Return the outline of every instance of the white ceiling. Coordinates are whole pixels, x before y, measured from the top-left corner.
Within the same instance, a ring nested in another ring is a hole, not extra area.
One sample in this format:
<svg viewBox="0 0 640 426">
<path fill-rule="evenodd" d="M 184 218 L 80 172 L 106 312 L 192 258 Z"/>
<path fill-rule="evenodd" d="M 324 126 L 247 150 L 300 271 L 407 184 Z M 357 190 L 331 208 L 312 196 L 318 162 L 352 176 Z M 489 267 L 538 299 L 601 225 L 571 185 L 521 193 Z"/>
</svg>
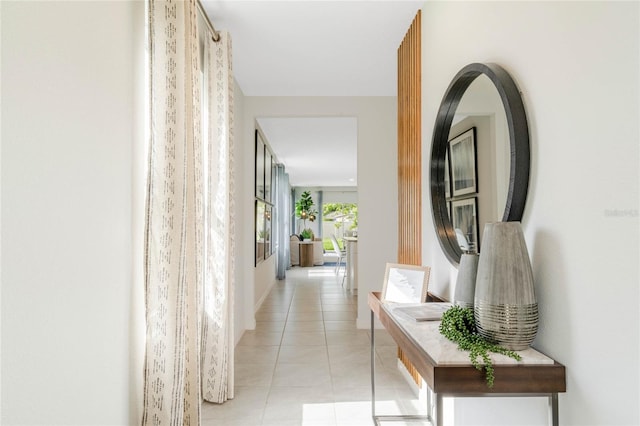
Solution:
<svg viewBox="0 0 640 426">
<path fill-rule="evenodd" d="M 234 75 L 245 96 L 396 96 L 397 49 L 418 10 L 425 1 L 342 1 L 292 0 L 286 1 L 200 0 L 216 30 L 229 31 L 232 39 Z M 294 118 L 260 119 L 260 124 L 265 135 L 279 159 L 285 162 L 293 186 L 353 186 L 356 175 L 356 153 L 357 135 L 348 119 L 341 118 Z M 343 158 L 339 157 L 337 152 L 343 151 Z"/>
<path fill-rule="evenodd" d="M 357 119 L 353 117 L 316 117 L 314 118 L 259 118 L 258 123 L 264 134 L 268 136 L 269 142 L 279 161 L 284 164 L 292 186 L 310 187 L 317 186 L 357 186 L 357 146 Z"/>
</svg>

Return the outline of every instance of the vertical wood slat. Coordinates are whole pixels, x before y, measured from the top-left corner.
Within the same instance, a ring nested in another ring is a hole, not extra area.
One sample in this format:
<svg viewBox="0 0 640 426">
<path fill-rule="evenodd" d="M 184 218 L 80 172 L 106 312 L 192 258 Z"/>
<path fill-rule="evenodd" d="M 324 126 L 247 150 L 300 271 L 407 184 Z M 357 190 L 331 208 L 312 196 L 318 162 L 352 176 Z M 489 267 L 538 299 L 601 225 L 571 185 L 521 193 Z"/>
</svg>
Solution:
<svg viewBox="0 0 640 426">
<path fill-rule="evenodd" d="M 405 264 L 422 265 L 421 240 L 422 231 L 421 224 L 422 213 L 421 204 L 422 191 L 421 186 L 421 170 L 422 164 L 421 139 L 421 13 L 419 9 L 398 50 L 398 227 L 398 262 Z M 415 368 L 398 347 L 398 358 L 405 367 L 418 386 L 422 386 L 422 379 Z"/>
<path fill-rule="evenodd" d="M 421 12 L 419 9 L 398 50 L 398 220 L 399 224 L 398 241 L 398 263 L 420 265 L 422 261 L 421 246 L 421 218 L 422 214 L 421 203 L 421 68 Z"/>
</svg>

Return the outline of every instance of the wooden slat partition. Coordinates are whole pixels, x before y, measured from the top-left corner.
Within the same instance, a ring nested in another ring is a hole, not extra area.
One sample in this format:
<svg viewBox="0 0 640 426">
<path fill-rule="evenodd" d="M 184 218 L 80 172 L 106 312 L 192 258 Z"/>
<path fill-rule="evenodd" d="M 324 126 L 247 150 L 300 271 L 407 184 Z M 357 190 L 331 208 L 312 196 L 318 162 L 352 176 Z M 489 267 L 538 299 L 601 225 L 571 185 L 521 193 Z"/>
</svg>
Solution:
<svg viewBox="0 0 640 426">
<path fill-rule="evenodd" d="M 404 264 L 421 265 L 422 261 L 421 246 L 421 237 L 422 233 L 421 222 L 422 213 L 421 204 L 422 191 L 421 186 L 421 138 L 421 12 L 419 9 L 398 50 L 398 212 L 398 221 L 399 225 L 398 240 L 398 262 Z M 398 347 L 398 358 L 405 367 L 418 386 L 422 386 L 422 380 L 416 369 Z"/>
<path fill-rule="evenodd" d="M 399 235 L 398 246 L 398 262 L 404 264 L 421 265 L 422 260 L 421 249 L 421 218 L 422 214 L 421 203 L 422 192 L 421 187 L 421 54 L 421 12 L 419 9 L 398 50 L 398 208 Z"/>
</svg>

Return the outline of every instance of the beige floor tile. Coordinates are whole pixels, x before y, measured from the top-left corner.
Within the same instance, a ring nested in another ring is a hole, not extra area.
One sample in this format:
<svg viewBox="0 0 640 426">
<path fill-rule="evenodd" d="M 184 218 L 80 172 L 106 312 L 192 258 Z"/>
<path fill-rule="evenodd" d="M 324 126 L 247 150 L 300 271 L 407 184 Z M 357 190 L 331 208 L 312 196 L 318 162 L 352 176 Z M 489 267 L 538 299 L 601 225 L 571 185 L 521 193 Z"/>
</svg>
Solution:
<svg viewBox="0 0 640 426">
<path fill-rule="evenodd" d="M 323 312 L 356 312 L 358 308 L 354 305 L 344 304 L 346 305 L 331 305 L 323 304 L 322 309 Z"/>
<path fill-rule="evenodd" d="M 270 404 L 266 407 L 262 424 L 264 426 L 336 426 L 335 413 L 332 402 L 323 403 L 313 402 L 315 403 L 297 404 Z"/>
<path fill-rule="evenodd" d="M 251 331 L 246 331 L 238 344 L 240 346 L 276 346 L 280 345 L 283 333 L 281 332 L 273 332 Z"/>
<path fill-rule="evenodd" d="M 301 364 L 324 364 L 328 365 L 328 354 L 325 346 L 305 346 L 299 345 L 297 346 L 281 346 L 277 361 L 279 365 L 288 363 Z"/>
<path fill-rule="evenodd" d="M 370 347 L 368 346 L 342 347 L 344 346 L 328 346 L 327 348 L 329 355 L 330 364 L 366 365 L 369 365 L 370 361 Z"/>
<path fill-rule="evenodd" d="M 264 413 L 264 408 L 256 409 L 258 408 L 249 408 L 241 411 L 226 412 L 221 416 L 212 418 L 204 416 L 207 414 L 203 412 L 203 416 L 201 420 L 201 426 L 218 426 L 222 425 L 229 426 L 261 426 Z M 226 403 L 222 405 L 228 404 Z"/>
<path fill-rule="evenodd" d="M 331 376 L 333 387 L 342 388 L 351 386 L 358 387 L 365 387 L 371 383 L 370 368 L 342 368 L 331 365 Z"/>
<path fill-rule="evenodd" d="M 287 321 L 256 321 L 256 327 L 254 331 L 259 332 L 283 332 Z"/>
<path fill-rule="evenodd" d="M 331 330 L 326 332 L 327 345 L 333 346 L 337 345 L 350 346 L 365 346 L 369 347 L 370 345 L 369 335 L 363 330 L 351 331 L 333 331 Z"/>
<path fill-rule="evenodd" d="M 263 420 L 263 425 L 275 426 L 284 425 L 307 425 L 330 426 L 335 425 L 335 413 L 333 407 L 333 395 L 330 386 L 317 384 L 313 386 L 289 387 L 281 387 L 275 386 L 271 388 Z"/>
<path fill-rule="evenodd" d="M 238 345 L 235 349 L 235 362 L 241 364 L 265 364 L 275 366 L 276 361 L 277 361 L 280 348 L 279 346 L 244 346 Z"/>
<path fill-rule="evenodd" d="M 296 321 L 290 320 L 286 324 L 285 332 L 294 331 L 324 331 L 324 321 Z"/>
<path fill-rule="evenodd" d="M 288 363 L 284 364 L 278 363 L 274 372 L 272 385 L 278 387 L 306 387 L 312 384 L 315 386 L 331 386 L 331 376 L 329 371 L 329 367 L 327 363 L 303 364 L 296 364 Z"/>
<path fill-rule="evenodd" d="M 268 396 L 267 404 L 284 403 L 307 403 L 320 402 L 322 403 L 335 401 L 332 388 L 330 384 L 321 384 L 310 382 L 306 386 L 294 387 L 288 387 L 272 386 Z"/>
<path fill-rule="evenodd" d="M 369 331 L 356 329 L 357 297 L 343 288 L 332 267 L 293 268 L 287 272 L 287 280 L 277 282 L 256 316 L 256 330 L 246 331 L 235 351 L 236 399 L 223 404 L 202 404 L 202 425 L 209 426 L 281 426 L 292 425 L 343 426 L 371 425 L 370 354 Z M 404 378 L 397 370 L 396 345 L 384 329 L 376 330 L 376 373 L 378 414 L 420 413 L 422 407 Z"/>
<path fill-rule="evenodd" d="M 225 424 L 255 424 L 259 425 L 261 423 L 263 414 L 270 388 L 266 386 L 236 386 L 234 398 L 222 404 L 204 402 L 202 406 L 202 424 L 205 425 L 209 424 L 214 425 Z M 217 420 L 214 422 L 208 422 L 208 420 Z"/>
<path fill-rule="evenodd" d="M 288 312 L 258 312 L 255 316 L 256 321 L 286 321 Z"/>
<path fill-rule="evenodd" d="M 348 331 L 357 330 L 356 321 L 354 320 L 339 321 L 325 320 L 324 322 L 326 331 L 334 330 L 335 331 Z"/>
<path fill-rule="evenodd" d="M 317 345 L 326 346 L 326 339 L 324 331 L 288 331 L 284 333 L 282 341 L 282 346 L 302 346 Z"/>
<path fill-rule="evenodd" d="M 323 297 L 321 301 L 323 307 L 339 306 L 344 307 L 348 306 L 352 307 L 353 310 L 354 306 L 357 310 L 357 305 L 356 301 L 347 299 L 339 299 L 325 298 Z"/>
<path fill-rule="evenodd" d="M 341 292 L 331 293 L 323 293 L 321 296 L 321 303 L 330 303 L 347 302 L 351 304 L 356 303 L 357 300 L 358 299 L 348 294 L 343 290 Z"/>
<path fill-rule="evenodd" d="M 376 347 L 381 346 L 397 346 L 396 342 L 393 339 L 386 330 L 382 329 L 377 329 L 374 331 L 375 339 L 375 343 Z M 371 332 L 368 328 L 366 331 L 369 336 L 371 335 Z"/>
<path fill-rule="evenodd" d="M 321 304 L 319 303 L 296 303 L 291 305 L 290 311 L 291 313 L 306 312 L 320 312 L 323 310 Z"/>
<path fill-rule="evenodd" d="M 320 310 L 316 312 L 290 312 L 287 320 L 296 321 L 319 321 L 323 320 L 323 314 Z"/>
<path fill-rule="evenodd" d="M 325 320 L 330 321 L 337 321 L 356 320 L 357 315 L 355 311 L 343 311 L 341 312 L 323 312 L 323 316 Z"/>
<path fill-rule="evenodd" d="M 235 363 L 235 386 L 270 386 L 272 381 L 274 367 L 267 366 L 264 364 L 245 364 Z"/>
</svg>

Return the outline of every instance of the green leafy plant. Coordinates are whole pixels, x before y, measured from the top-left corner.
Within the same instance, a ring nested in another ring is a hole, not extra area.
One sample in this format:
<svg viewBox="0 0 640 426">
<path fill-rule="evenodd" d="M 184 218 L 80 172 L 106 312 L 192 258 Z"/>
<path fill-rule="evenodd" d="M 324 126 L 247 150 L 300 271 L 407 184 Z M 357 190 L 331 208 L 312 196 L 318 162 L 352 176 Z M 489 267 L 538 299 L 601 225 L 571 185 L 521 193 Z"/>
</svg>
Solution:
<svg viewBox="0 0 640 426">
<path fill-rule="evenodd" d="M 444 313 L 442 317 L 442 321 L 439 328 L 441 334 L 458 345 L 458 349 L 469 351 L 469 357 L 472 364 L 476 369 L 485 371 L 485 379 L 488 387 L 492 388 L 495 380 L 493 364 L 489 356 L 489 352 L 499 353 L 513 358 L 518 361 L 522 358 L 515 352 L 488 341 L 477 332 L 473 310 L 469 308 L 463 308 L 459 306 L 453 306 Z M 478 359 L 481 358 L 482 362 Z"/>
<path fill-rule="evenodd" d="M 301 237 L 306 240 L 306 239 L 313 240 L 314 236 L 314 235 L 311 229 L 307 228 L 301 232 Z"/>
<path fill-rule="evenodd" d="M 357 204 L 353 203 L 324 203 L 322 207 L 324 221 L 333 221 L 336 229 L 336 234 L 343 236 L 345 227 L 348 223 L 348 229 L 352 230 L 357 228 L 358 212 Z"/>
<path fill-rule="evenodd" d="M 304 191 L 296 202 L 295 205 L 295 214 L 297 218 L 303 219 L 305 229 L 306 227 L 306 221 L 308 218 L 311 222 L 315 221 L 317 215 L 317 211 L 313 208 L 314 204 L 313 200 L 309 191 Z"/>
</svg>

